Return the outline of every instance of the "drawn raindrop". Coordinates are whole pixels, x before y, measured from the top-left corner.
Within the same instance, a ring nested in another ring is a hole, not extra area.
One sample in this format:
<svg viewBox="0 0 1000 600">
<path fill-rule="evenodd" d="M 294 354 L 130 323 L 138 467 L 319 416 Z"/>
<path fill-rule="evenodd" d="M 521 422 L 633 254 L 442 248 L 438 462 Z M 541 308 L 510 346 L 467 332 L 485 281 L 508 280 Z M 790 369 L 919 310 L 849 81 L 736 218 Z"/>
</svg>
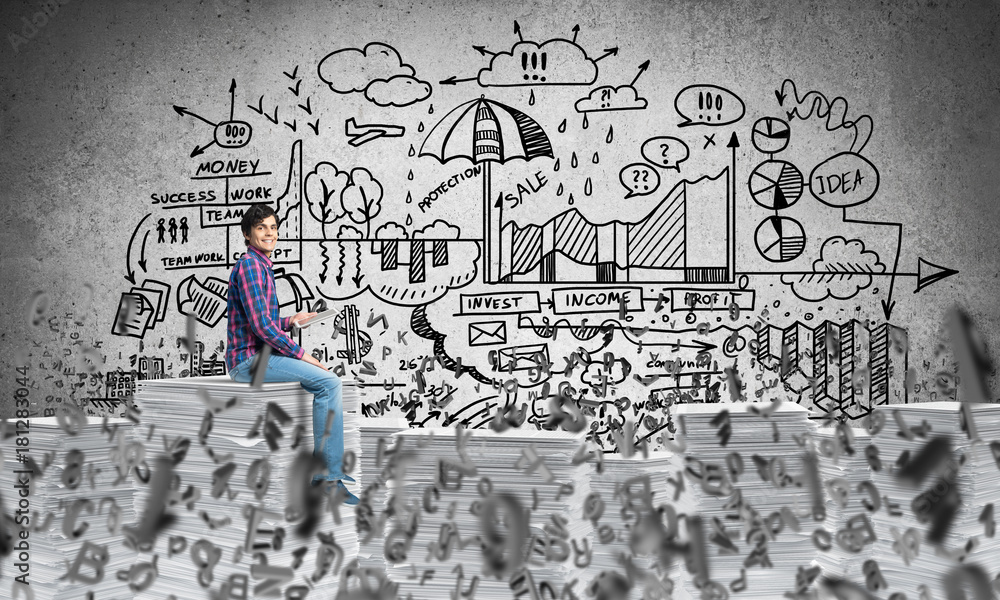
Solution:
<svg viewBox="0 0 1000 600">
<path fill-rule="evenodd" d="M 573 205 L 575 201 L 572 193 L 571 192 L 569 196 L 568 203 L 569 205 Z"/>
<path fill-rule="evenodd" d="M 560 183 L 557 188 L 556 193 L 557 196 L 561 196 L 563 194 L 564 188 L 562 183 Z"/>
<path fill-rule="evenodd" d="M 407 178 L 409 179 L 407 180 L 413 180 L 414 177 L 412 169 L 411 169 L 408 174 Z"/>
<path fill-rule="evenodd" d="M 433 114 L 434 112 L 434 108 L 432 103 L 429 107 L 428 115 L 429 114 Z"/>
<path fill-rule="evenodd" d="M 411 144 L 409 149 L 408 154 L 409 157 L 413 157 L 415 154 L 415 149 L 413 145 Z"/>
<path fill-rule="evenodd" d="M 571 167 L 575 169 L 578 165 L 578 161 L 577 156 L 575 152 L 573 152 L 571 156 Z"/>
<path fill-rule="evenodd" d="M 423 132 L 424 130 L 424 125 L 422 121 L 420 121 L 418 125 L 418 127 L 417 131 L 419 132 Z"/>
<path fill-rule="evenodd" d="M 408 191 L 407 194 L 405 202 L 408 204 L 412 203 L 412 195 L 410 191 Z"/>
<path fill-rule="evenodd" d="M 614 135 L 613 134 L 613 125 L 609 125 L 608 133 L 606 139 L 606 143 L 610 144 L 613 140 Z"/>
<path fill-rule="evenodd" d="M 412 216 L 409 214 L 407 214 L 407 217 L 405 223 L 406 226 L 412 226 L 413 222 Z"/>
<path fill-rule="evenodd" d="M 561 159 L 557 158 L 553 168 L 555 170 L 554 171 L 558 172 L 560 168 L 560 160 Z"/>
<path fill-rule="evenodd" d="M 533 90 L 531 90 L 528 102 L 529 106 L 533 106 L 535 103 L 535 95 Z"/>
<path fill-rule="evenodd" d="M 595 151 L 594 156 L 593 154 L 592 162 L 595 164 L 599 164 L 599 156 L 598 152 Z"/>
<path fill-rule="evenodd" d="M 589 114 L 585 113 L 584 114 L 582 125 L 583 128 L 586 129 L 589 127 L 589 122 L 588 115 Z"/>
<path fill-rule="evenodd" d="M 592 193 L 592 182 L 590 177 L 588 177 L 585 182 L 584 191 L 585 195 L 589 197 Z"/>
<path fill-rule="evenodd" d="M 559 125 L 558 128 L 558 132 L 561 133 L 565 133 L 566 129 L 566 125 L 567 123 L 566 119 L 563 119 Z"/>
</svg>

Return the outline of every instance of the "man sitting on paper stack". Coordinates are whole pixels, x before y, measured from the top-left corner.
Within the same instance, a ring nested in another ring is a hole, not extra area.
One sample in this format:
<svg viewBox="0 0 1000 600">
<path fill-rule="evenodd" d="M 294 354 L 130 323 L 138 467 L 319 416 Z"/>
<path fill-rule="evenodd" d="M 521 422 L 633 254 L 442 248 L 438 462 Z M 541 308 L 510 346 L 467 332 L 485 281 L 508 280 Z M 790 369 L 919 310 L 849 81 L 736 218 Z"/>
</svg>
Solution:
<svg viewBox="0 0 1000 600">
<path fill-rule="evenodd" d="M 342 481 L 355 482 L 342 472 L 344 448 L 344 420 L 340 379 L 283 332 L 290 331 L 292 327 L 318 313 L 300 312 L 291 317 L 280 318 L 271 257 L 278 238 L 278 220 L 272 208 L 264 204 L 254 204 L 247 209 L 242 219 L 241 228 L 247 244 L 247 252 L 242 255 L 231 272 L 227 299 L 228 309 L 228 329 L 225 362 L 230 377 L 236 382 L 247 383 L 252 382 L 255 359 L 267 343 L 272 349 L 264 366 L 263 382 L 299 382 L 305 390 L 313 394 L 313 428 L 314 452 L 324 458 L 328 472 L 326 479 L 329 485 L 336 486 L 348 505 L 356 505 L 359 499 L 347 490 Z M 333 411 L 332 429 L 324 442 L 324 432 L 328 411 Z"/>
</svg>

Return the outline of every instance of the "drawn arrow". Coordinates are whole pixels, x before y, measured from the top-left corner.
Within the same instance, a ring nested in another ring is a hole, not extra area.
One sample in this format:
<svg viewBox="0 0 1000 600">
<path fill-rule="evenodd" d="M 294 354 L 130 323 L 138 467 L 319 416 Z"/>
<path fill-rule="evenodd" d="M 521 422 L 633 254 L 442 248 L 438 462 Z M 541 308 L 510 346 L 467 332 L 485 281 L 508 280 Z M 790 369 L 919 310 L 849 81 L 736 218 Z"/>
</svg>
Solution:
<svg viewBox="0 0 1000 600">
<path fill-rule="evenodd" d="M 599 57 L 595 58 L 594 61 L 595 63 L 611 55 L 617 55 L 619 49 L 617 46 L 612 48 L 606 48 L 604 51 L 605 53 Z"/>
<path fill-rule="evenodd" d="M 838 270 L 826 270 L 822 271 L 812 270 L 769 272 L 741 272 L 740 274 L 760 276 L 792 275 L 803 276 L 849 276 L 864 275 L 872 277 L 887 277 L 914 278 L 918 281 L 914 294 L 936 282 L 959 273 L 959 271 L 932 263 L 922 258 L 918 258 L 918 267 L 917 272 L 894 271 L 878 272 Z"/>
<path fill-rule="evenodd" d="M 430 411 L 427 418 L 417 424 L 419 427 L 423 427 L 427 422 L 433 418 L 441 417 L 442 411 Z"/>
<path fill-rule="evenodd" d="M 578 34 L 580 30 L 580 28 L 578 24 L 572 28 L 573 36 L 571 42 L 575 43 Z"/>
<path fill-rule="evenodd" d="M 786 93 L 784 93 L 780 90 L 775 90 L 774 93 L 780 107 L 782 106 L 786 96 Z"/>
<path fill-rule="evenodd" d="M 363 278 L 364 278 L 364 274 L 358 274 L 358 275 L 351 278 L 357 288 L 360 288 L 360 283 Z"/>
<path fill-rule="evenodd" d="M 478 78 L 474 77 L 466 78 L 456 78 L 456 76 L 453 76 L 439 82 L 440 84 L 445 85 L 454 85 L 461 82 L 474 81 Z"/>
<path fill-rule="evenodd" d="M 481 46 L 473 45 L 473 48 L 477 51 L 483 56 L 487 55 L 494 56 L 496 55 L 496 53 L 488 50 L 486 50 L 484 46 Z"/>
<path fill-rule="evenodd" d="M 843 221 L 846 223 L 853 223 L 885 226 L 889 226 L 897 228 L 897 242 L 895 252 L 895 256 L 890 277 L 889 289 L 887 298 L 881 301 L 883 311 L 885 320 L 889 322 L 895 303 L 893 299 L 894 286 L 900 254 L 902 242 L 902 231 L 903 227 L 902 223 L 892 222 L 881 222 L 849 219 L 847 216 L 847 208 L 843 208 Z"/>
<path fill-rule="evenodd" d="M 138 263 L 144 273 L 147 272 L 145 256 L 145 252 L 146 242 L 150 233 L 148 229 L 144 235 L 143 241 L 141 246 L 140 259 Z"/>
<path fill-rule="evenodd" d="M 133 285 L 135 285 L 134 271 L 130 268 L 130 253 L 131 247 L 139 229 L 145 220 L 151 216 L 151 213 L 149 213 L 141 219 L 134 230 L 127 247 L 126 264 L 128 274 L 123 277 Z"/>
<path fill-rule="evenodd" d="M 521 29 L 517 21 L 515 19 L 514 24 L 514 31 L 516 35 L 518 35 L 520 41 L 524 41 L 521 33 Z"/>
<path fill-rule="evenodd" d="M 736 214 L 735 210 L 736 204 L 736 150 L 741 146 L 735 130 L 726 146 L 732 149 L 732 153 L 730 170 L 731 174 L 731 184 L 729 188 L 731 191 L 732 197 L 727 208 L 727 222 L 730 234 L 729 251 L 727 273 L 731 281 L 735 281 L 735 266 L 736 262 L 735 255 L 736 225 Z"/>
<path fill-rule="evenodd" d="M 209 148 L 211 146 L 216 143 L 214 140 L 203 146 L 196 145 L 194 149 L 190 155 L 190 157 L 194 157 L 199 155 L 203 153 L 205 149 Z"/>
<path fill-rule="evenodd" d="M 355 147 L 362 145 L 366 143 L 382 137 L 402 137 L 405 132 L 405 127 L 401 126 L 377 124 L 361 125 L 357 125 L 354 118 L 352 117 L 345 121 L 345 135 L 349 138 L 348 143 Z"/>
<path fill-rule="evenodd" d="M 176 112 L 181 116 L 188 115 L 192 116 L 204 122 L 213 127 L 216 127 L 216 124 L 197 114 L 192 112 L 185 107 L 176 105 L 172 106 Z"/>
<path fill-rule="evenodd" d="M 234 117 L 234 107 L 235 97 L 236 83 L 233 77 L 230 88 L 231 101 L 230 116 L 229 120 L 232 121 Z"/>
<path fill-rule="evenodd" d="M 651 61 L 647 60 L 639 66 L 639 71 L 635 77 L 630 83 L 630 86 L 634 86 L 634 85 L 639 78 L 645 71 L 649 66 L 650 62 Z"/>
<path fill-rule="evenodd" d="M 682 348 L 688 348 L 695 349 L 701 352 L 709 351 L 717 348 L 717 345 L 699 340 L 693 340 L 689 343 L 681 343 L 679 337 L 675 343 L 667 342 L 654 342 L 640 341 L 630 336 L 625 328 L 619 328 L 626 340 L 636 345 L 640 344 L 644 347 L 659 347 Z"/>
</svg>

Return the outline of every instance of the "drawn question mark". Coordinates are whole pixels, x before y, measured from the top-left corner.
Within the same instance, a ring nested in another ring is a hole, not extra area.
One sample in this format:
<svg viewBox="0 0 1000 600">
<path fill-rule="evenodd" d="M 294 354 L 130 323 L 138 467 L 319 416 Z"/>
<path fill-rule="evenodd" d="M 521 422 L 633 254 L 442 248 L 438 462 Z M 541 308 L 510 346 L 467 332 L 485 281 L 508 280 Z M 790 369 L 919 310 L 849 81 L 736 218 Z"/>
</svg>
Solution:
<svg viewBox="0 0 1000 600">
<path fill-rule="evenodd" d="M 667 165 L 669 163 L 669 159 L 667 158 L 667 154 L 669 150 L 669 144 L 663 143 L 660 144 L 661 154 L 661 158 L 663 161 L 664 165 Z"/>
</svg>

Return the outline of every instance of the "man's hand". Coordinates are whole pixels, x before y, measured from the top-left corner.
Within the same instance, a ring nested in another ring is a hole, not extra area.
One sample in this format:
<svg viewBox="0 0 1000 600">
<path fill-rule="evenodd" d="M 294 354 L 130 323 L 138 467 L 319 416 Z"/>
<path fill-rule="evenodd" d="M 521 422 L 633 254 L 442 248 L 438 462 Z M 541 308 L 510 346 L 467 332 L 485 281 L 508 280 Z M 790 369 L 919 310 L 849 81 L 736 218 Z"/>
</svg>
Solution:
<svg viewBox="0 0 1000 600">
<path fill-rule="evenodd" d="M 326 371 L 330 370 L 326 367 L 310 354 L 307 353 L 303 355 L 301 360 L 318 367 Z"/>
<path fill-rule="evenodd" d="M 303 321 L 315 316 L 319 313 L 313 312 L 303 312 L 305 311 L 297 313 L 290 318 L 289 327 L 297 325 Z"/>
</svg>

